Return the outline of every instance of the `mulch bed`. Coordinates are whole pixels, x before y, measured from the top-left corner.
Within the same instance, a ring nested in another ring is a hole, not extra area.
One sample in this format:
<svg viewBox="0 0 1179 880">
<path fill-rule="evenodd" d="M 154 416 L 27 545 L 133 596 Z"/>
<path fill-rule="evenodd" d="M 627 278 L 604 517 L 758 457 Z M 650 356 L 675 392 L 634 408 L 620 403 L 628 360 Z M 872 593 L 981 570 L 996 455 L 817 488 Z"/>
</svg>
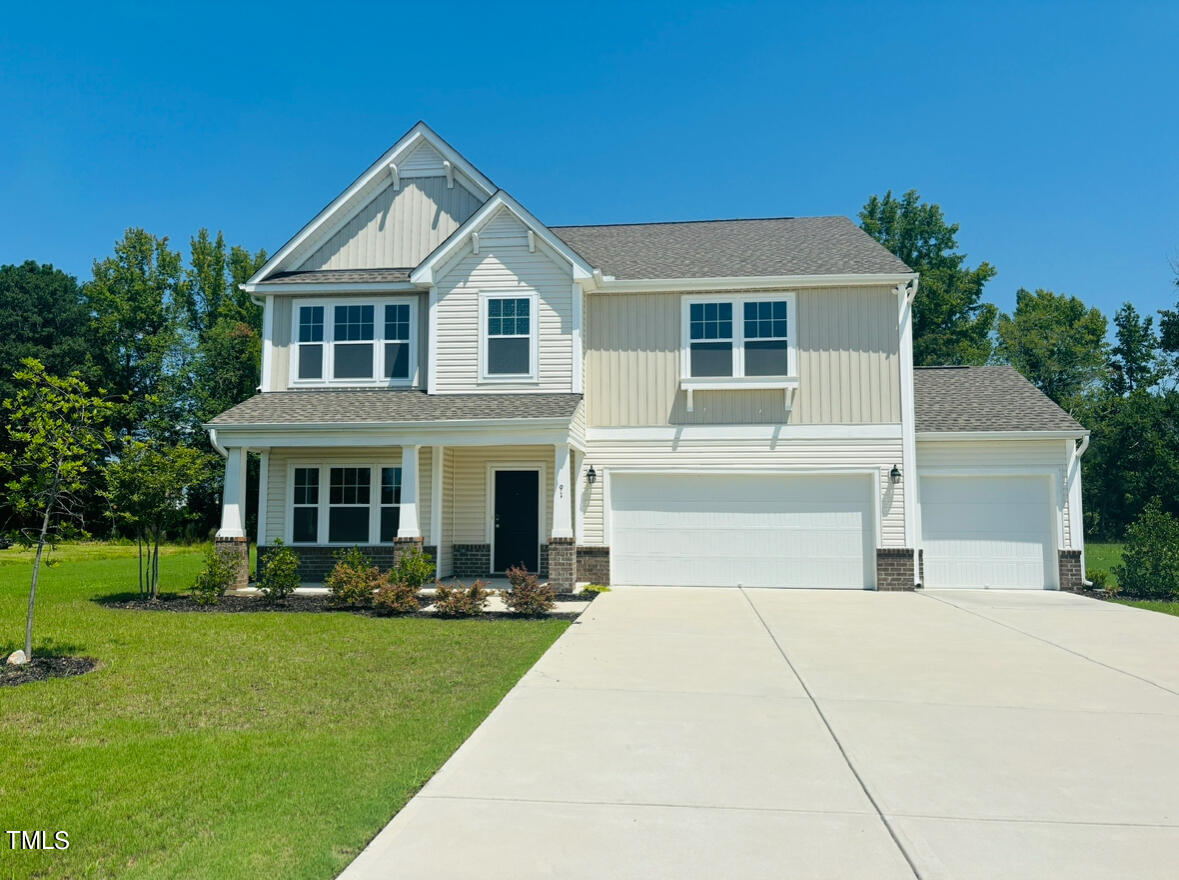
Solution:
<svg viewBox="0 0 1179 880">
<path fill-rule="evenodd" d="M 105 607 L 130 610 L 188 613 L 246 613 L 269 612 L 306 613 L 348 613 L 369 617 L 394 616 L 382 614 L 371 608 L 355 608 L 334 606 L 331 602 L 331 597 L 325 594 L 293 595 L 283 602 L 268 603 L 260 596 L 226 595 L 216 605 L 200 605 L 190 596 L 179 594 L 162 594 L 156 601 L 136 598 L 98 599 Z M 580 594 L 563 593 L 556 596 L 556 603 L 592 601 L 594 593 Z M 490 620 L 519 618 L 523 616 L 509 612 L 488 611 L 476 617 Z M 575 620 L 580 613 L 555 611 L 544 616 L 553 619 Z M 442 618 L 433 612 L 420 611 L 396 617 Z M 424 597 L 423 605 L 427 604 L 428 597 Z"/>
<path fill-rule="evenodd" d="M 54 678 L 82 675 L 93 670 L 98 664 L 97 659 L 82 657 L 49 657 L 43 658 L 34 656 L 33 660 L 26 664 L 18 666 L 0 665 L 0 687 L 17 685 Z"/>
</svg>

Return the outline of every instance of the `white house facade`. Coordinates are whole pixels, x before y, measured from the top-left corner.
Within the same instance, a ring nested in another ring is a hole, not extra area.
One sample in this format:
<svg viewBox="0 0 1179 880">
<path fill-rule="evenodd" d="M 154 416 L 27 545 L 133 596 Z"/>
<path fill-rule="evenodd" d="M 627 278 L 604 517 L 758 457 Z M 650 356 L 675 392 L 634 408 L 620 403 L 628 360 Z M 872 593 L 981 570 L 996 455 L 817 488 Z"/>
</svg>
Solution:
<svg viewBox="0 0 1179 880">
<path fill-rule="evenodd" d="M 579 583 L 877 589 L 932 587 L 1077 588 L 1083 578 L 1079 464 L 1088 432 L 1008 367 L 913 369 L 911 308 L 920 288 L 918 276 L 844 217 L 828 217 L 548 228 L 422 123 L 417 124 L 273 256 L 244 287 L 265 307 L 260 392 L 207 424 L 215 447 L 227 457 L 220 542 L 245 548 L 247 457 L 261 458 L 257 535 L 260 566 L 278 539 L 299 550 L 304 581 L 323 580 L 337 548 L 358 545 L 378 564 L 388 565 L 408 547 L 423 546 L 435 558 L 439 577 L 479 578 L 521 564 L 566 590 Z"/>
</svg>

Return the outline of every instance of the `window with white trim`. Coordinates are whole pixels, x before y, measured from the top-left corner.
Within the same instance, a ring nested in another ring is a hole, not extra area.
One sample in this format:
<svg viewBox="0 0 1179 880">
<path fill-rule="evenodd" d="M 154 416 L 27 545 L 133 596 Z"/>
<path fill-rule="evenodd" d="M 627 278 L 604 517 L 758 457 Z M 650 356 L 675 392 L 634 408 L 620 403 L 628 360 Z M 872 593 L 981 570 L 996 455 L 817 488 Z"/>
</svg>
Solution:
<svg viewBox="0 0 1179 880">
<path fill-rule="evenodd" d="M 347 462 L 333 465 L 294 465 L 290 471 L 291 502 L 289 508 L 288 531 L 291 544 L 392 544 L 396 538 L 400 523 L 402 468 L 382 463 Z"/>
<path fill-rule="evenodd" d="M 488 378 L 532 378 L 534 369 L 535 357 L 535 319 L 534 310 L 535 296 L 495 296 L 485 298 L 483 370 L 483 375 Z"/>
<path fill-rule="evenodd" d="M 742 297 L 693 298 L 685 300 L 684 319 L 685 354 L 683 378 L 724 379 L 788 378 L 794 374 L 794 344 L 792 336 L 793 300 L 790 294 Z"/>
<path fill-rule="evenodd" d="M 305 301 L 295 303 L 291 381 L 293 385 L 408 385 L 414 381 L 416 372 L 417 309 L 415 300 L 404 298 L 382 298 L 371 300 L 335 300 L 309 303 Z"/>
</svg>

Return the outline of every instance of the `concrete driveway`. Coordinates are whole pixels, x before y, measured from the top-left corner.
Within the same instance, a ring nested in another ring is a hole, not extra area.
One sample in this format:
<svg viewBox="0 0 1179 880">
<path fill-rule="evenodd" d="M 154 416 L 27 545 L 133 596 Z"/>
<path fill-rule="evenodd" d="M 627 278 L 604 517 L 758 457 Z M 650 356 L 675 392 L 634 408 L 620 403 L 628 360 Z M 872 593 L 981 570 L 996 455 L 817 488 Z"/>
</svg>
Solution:
<svg viewBox="0 0 1179 880">
<path fill-rule="evenodd" d="M 873 878 L 1171 878 L 1179 871 L 1179 619 L 1058 593 L 974 592 L 889 593 L 757 590 L 620 588 L 599 598 L 526 676 L 455 755 L 342 875 L 346 878 Z"/>
</svg>

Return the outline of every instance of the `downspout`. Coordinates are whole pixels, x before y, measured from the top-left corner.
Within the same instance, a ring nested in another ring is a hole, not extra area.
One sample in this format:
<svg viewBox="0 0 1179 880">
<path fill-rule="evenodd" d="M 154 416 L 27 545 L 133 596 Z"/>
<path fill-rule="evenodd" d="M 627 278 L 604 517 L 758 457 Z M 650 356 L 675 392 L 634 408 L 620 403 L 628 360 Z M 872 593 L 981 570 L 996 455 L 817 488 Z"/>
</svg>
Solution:
<svg viewBox="0 0 1179 880">
<path fill-rule="evenodd" d="M 1078 470 L 1077 477 L 1080 478 L 1080 460 L 1090 444 L 1090 434 L 1084 434 L 1081 439 L 1081 444 L 1073 449 L 1070 465 L 1070 469 L 1075 466 Z M 1079 526 L 1082 536 L 1082 547 L 1080 561 L 1082 576 L 1082 585 L 1087 588 L 1091 588 L 1094 584 L 1086 578 L 1087 572 L 1084 544 L 1083 527 L 1083 511 L 1073 512 L 1070 507 L 1070 522 L 1074 513 L 1082 513 L 1082 519 Z"/>
<path fill-rule="evenodd" d="M 897 286 L 898 306 L 901 407 L 902 447 L 902 466 L 905 483 L 903 500 L 906 542 L 912 542 L 913 587 L 921 585 L 920 560 L 920 541 L 917 511 L 918 479 L 916 460 L 914 386 L 912 322 L 912 305 L 918 289 L 919 280 L 916 274 L 907 284 Z"/>
</svg>

